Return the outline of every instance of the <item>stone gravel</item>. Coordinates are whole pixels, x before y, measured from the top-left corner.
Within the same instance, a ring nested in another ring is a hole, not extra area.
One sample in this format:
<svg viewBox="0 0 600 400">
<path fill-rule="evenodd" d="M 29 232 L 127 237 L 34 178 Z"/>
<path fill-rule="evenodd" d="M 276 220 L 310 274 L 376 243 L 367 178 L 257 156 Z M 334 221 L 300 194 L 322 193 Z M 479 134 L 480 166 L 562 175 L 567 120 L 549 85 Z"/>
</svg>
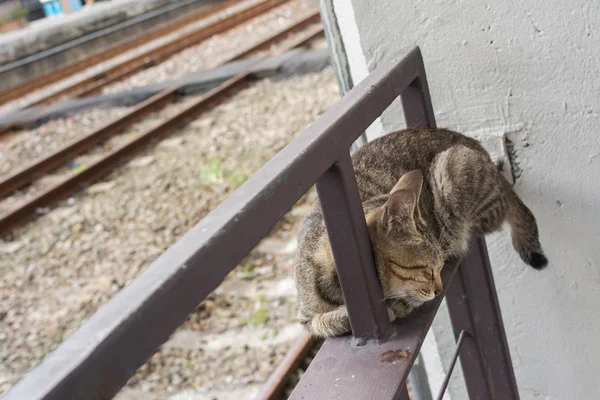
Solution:
<svg viewBox="0 0 600 400">
<path fill-rule="evenodd" d="M 50 121 L 34 129 L 16 132 L 0 139 L 0 178 L 31 162 L 56 150 L 67 143 L 90 133 L 107 123 L 122 116 L 127 112 L 129 108 L 113 108 L 109 109 L 91 109 L 66 118 Z"/>
<path fill-rule="evenodd" d="M 215 36 L 185 51 L 186 56 L 182 57 L 177 55 L 166 60 L 167 65 L 166 69 L 159 65 L 157 71 L 161 71 L 166 75 L 150 74 L 141 74 L 152 83 L 154 78 L 160 79 L 173 74 L 173 69 L 178 69 L 182 72 L 188 73 L 196 70 L 196 65 L 189 63 L 185 64 L 190 70 L 180 70 L 180 60 L 190 59 L 200 65 L 205 65 L 204 57 L 211 59 L 224 59 L 244 46 L 248 40 L 259 38 L 258 34 L 268 34 L 271 27 L 285 26 L 294 13 L 301 12 L 309 7 L 316 8 L 316 0 L 294 0 L 274 8 L 267 13 L 250 20 L 223 34 Z M 54 93 L 82 80 L 99 74 L 106 69 L 121 64 L 134 57 L 138 56 L 167 43 L 175 42 L 191 31 L 205 27 L 217 21 L 224 15 L 243 9 L 255 4 L 258 0 L 248 0 L 237 4 L 220 13 L 185 26 L 177 31 L 165 36 L 161 37 L 118 56 L 95 65 L 79 73 L 36 91 L 29 93 L 25 96 L 0 106 L 0 114 L 25 106 L 46 96 Z M 123 85 L 117 84 L 112 86 L 130 88 L 127 84 Z M 134 77 L 131 82 L 137 81 Z"/>
<path fill-rule="evenodd" d="M 222 34 L 215 35 L 199 44 L 185 50 L 156 66 L 143 71 L 127 79 L 104 88 L 105 93 L 125 91 L 135 87 L 146 86 L 178 78 L 187 74 L 215 67 L 241 50 L 258 42 L 267 36 L 293 23 L 316 9 L 315 0 L 294 0 L 277 7 L 266 13 Z M 91 109 L 71 117 L 50 121 L 37 128 L 16 133 L 7 139 L 0 139 L 0 178 L 9 174 L 18 168 L 29 163 L 42 156 L 47 155 L 74 139 L 80 138 L 109 122 L 118 119 L 132 108 Z M 173 115 L 171 110 L 150 114 L 149 119 L 161 118 L 165 114 Z M 129 131 L 138 129 L 133 126 Z"/>
<path fill-rule="evenodd" d="M 330 68 L 320 73 L 301 76 L 278 82 L 262 81 L 235 95 L 177 133 L 153 147 L 108 177 L 0 241 L 0 394 L 7 390 L 28 370 L 36 365 L 107 301 L 293 138 L 295 134 L 334 104 L 339 97 L 333 73 Z M 266 239 L 232 272 L 225 283 L 193 312 L 183 326 L 135 376 L 120 397 L 124 399 L 143 398 L 211 398 L 226 399 L 232 392 L 243 398 L 259 388 L 295 338 L 295 297 L 291 271 L 297 225 L 308 205 L 304 198 L 286 216 Z"/>
<path fill-rule="evenodd" d="M 294 0 L 277 7 L 266 13 L 221 34 L 215 35 L 198 45 L 186 49 L 176 54 L 169 59 L 156 66 L 141 72 L 130 78 L 105 88 L 103 93 L 111 93 L 162 82 L 178 78 L 188 74 L 216 67 L 244 49 L 263 40 L 268 36 L 290 25 L 317 10 L 316 0 Z"/>
</svg>

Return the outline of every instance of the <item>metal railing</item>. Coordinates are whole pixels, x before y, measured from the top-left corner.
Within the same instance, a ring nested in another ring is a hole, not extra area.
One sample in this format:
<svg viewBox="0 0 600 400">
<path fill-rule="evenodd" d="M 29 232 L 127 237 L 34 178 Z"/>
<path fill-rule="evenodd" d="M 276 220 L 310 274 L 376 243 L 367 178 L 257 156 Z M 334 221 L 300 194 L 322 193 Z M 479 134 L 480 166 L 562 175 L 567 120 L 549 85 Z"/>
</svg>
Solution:
<svg viewBox="0 0 600 400">
<path fill-rule="evenodd" d="M 420 49 L 414 48 L 404 59 L 385 62 L 314 123 L 303 131 L 286 147 L 102 308 L 73 335 L 5 395 L 5 400 L 40 399 L 104 399 L 112 397 L 200 303 L 222 282 L 225 277 L 259 242 L 307 190 L 316 183 L 354 335 L 327 339 L 292 394 L 290 399 L 408 399 L 405 381 L 442 299 L 438 297 L 406 318 L 392 324 L 388 322 L 380 285 L 375 272 L 368 234 L 350 158 L 349 148 L 359 135 L 400 95 L 408 127 L 435 127 L 435 122 Z M 519 399 L 484 240 L 476 237 L 463 261 L 449 263 L 444 270 L 444 284 L 453 328 L 460 338 L 458 350 L 470 399 Z"/>
</svg>

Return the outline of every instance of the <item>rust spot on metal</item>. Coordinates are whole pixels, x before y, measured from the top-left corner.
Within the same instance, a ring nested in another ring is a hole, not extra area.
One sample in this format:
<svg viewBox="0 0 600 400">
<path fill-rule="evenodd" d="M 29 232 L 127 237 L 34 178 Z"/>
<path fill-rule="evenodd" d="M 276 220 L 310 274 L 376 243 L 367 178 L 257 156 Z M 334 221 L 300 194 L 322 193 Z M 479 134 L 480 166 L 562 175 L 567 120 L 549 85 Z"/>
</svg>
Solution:
<svg viewBox="0 0 600 400">
<path fill-rule="evenodd" d="M 389 350 L 381 354 L 379 358 L 381 362 L 394 364 L 400 362 L 407 361 L 411 356 L 410 350 L 403 350 Z"/>
</svg>

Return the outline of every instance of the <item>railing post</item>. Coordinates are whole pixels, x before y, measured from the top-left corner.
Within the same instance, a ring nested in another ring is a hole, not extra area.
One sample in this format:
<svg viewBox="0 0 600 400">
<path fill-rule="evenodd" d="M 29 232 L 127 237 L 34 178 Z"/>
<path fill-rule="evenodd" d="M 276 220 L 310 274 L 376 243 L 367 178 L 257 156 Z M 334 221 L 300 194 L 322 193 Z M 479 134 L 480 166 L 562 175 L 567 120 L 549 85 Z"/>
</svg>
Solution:
<svg viewBox="0 0 600 400">
<path fill-rule="evenodd" d="M 387 311 L 383 298 L 383 292 L 376 273 L 368 231 L 349 152 L 344 152 L 335 164 L 318 180 L 316 185 L 335 262 L 340 283 L 349 315 L 353 334 L 356 338 L 367 339 L 378 339 L 383 338 L 388 329 L 389 323 Z"/>
<path fill-rule="evenodd" d="M 401 391 L 397 400 L 411 400 L 410 396 L 409 395 L 408 390 L 406 385 L 405 384 L 401 390 Z"/>
<path fill-rule="evenodd" d="M 473 238 L 467 254 L 459 266 L 458 275 L 447 289 L 446 299 L 454 332 L 466 331 L 470 334 L 466 337 L 460 352 L 460 358 L 470 400 L 518 400 L 519 396 L 493 278 L 484 238 Z"/>
<path fill-rule="evenodd" d="M 350 155 L 345 153 L 338 160 L 316 184 L 337 270 L 349 315 L 354 337 L 365 339 L 382 339 L 389 325 L 386 307 L 383 301 L 383 293 L 375 270 L 369 236 L 355 178 Z M 419 56 L 414 58 L 416 77 L 402 92 L 401 96 L 407 127 L 435 127 L 435 119 L 422 58 L 419 51 Z"/>
<path fill-rule="evenodd" d="M 435 117 L 425 73 L 424 67 L 420 66 L 421 73 L 401 94 L 402 105 L 407 128 L 435 128 L 436 124 Z"/>
</svg>

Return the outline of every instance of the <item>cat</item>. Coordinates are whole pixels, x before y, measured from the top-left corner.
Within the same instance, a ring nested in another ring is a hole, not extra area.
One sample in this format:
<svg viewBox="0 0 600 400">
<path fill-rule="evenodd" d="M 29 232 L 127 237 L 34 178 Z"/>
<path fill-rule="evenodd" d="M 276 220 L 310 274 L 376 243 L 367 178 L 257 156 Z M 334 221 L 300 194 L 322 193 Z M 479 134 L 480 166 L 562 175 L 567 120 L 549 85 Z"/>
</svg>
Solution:
<svg viewBox="0 0 600 400">
<path fill-rule="evenodd" d="M 543 269 L 548 262 L 540 244 L 536 221 L 532 213 L 513 190 L 479 142 L 459 133 L 444 129 L 407 129 L 386 135 L 364 145 L 353 154 L 352 161 L 372 246 L 375 263 L 391 319 L 404 317 L 417 307 L 441 294 L 443 289 L 440 273 L 446 259 L 465 255 L 471 235 L 484 235 L 500 230 L 506 219 L 511 228 L 513 246 L 524 262 L 536 269 Z M 294 267 L 294 273 L 299 301 L 299 320 L 314 337 L 338 336 L 350 332 L 350 325 L 318 199 L 302 221 L 298 234 L 298 246 Z"/>
</svg>

